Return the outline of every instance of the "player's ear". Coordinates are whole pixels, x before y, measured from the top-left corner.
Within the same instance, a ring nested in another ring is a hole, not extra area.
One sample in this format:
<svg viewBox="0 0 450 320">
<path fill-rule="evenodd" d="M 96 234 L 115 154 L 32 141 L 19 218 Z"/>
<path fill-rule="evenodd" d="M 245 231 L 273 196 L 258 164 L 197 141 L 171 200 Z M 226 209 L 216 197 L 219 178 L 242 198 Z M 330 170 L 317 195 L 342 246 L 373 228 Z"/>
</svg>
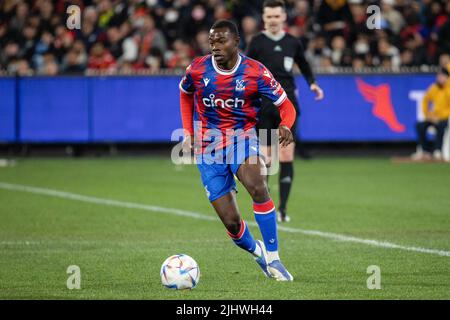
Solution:
<svg viewBox="0 0 450 320">
<path fill-rule="evenodd" d="M 237 48 L 239 46 L 240 42 L 240 37 L 237 35 L 235 35 L 235 41 Z"/>
</svg>

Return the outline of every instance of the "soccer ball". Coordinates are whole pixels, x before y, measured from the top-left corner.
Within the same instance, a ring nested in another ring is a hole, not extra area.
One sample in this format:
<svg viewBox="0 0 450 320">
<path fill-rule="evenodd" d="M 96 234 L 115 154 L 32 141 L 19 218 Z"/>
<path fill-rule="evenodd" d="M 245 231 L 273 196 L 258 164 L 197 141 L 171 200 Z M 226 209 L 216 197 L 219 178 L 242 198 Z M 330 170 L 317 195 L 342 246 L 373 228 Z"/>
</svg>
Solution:
<svg viewBox="0 0 450 320">
<path fill-rule="evenodd" d="M 168 288 L 181 290 L 182 289 L 192 289 L 198 284 L 200 277 L 200 270 L 196 261 L 191 257 L 187 255 L 183 254 L 176 254 L 178 255 L 173 255 L 166 259 L 162 264 L 160 273 L 161 279 L 163 285 Z"/>
</svg>

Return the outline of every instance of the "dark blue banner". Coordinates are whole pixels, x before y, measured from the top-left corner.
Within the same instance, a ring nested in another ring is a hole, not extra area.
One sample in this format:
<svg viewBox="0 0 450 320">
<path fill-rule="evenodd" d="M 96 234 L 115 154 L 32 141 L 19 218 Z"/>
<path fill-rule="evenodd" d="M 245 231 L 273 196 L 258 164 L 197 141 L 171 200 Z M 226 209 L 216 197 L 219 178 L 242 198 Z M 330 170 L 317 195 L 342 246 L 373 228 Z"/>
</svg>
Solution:
<svg viewBox="0 0 450 320">
<path fill-rule="evenodd" d="M 301 109 L 301 114 L 299 131 L 303 141 L 411 141 L 416 139 L 415 125 L 418 115 L 418 110 L 417 106 L 421 104 L 421 98 L 424 92 L 434 80 L 434 75 L 411 75 L 384 75 L 356 76 L 330 75 L 318 77 L 318 81 L 325 92 L 325 99 L 319 102 L 314 100 L 314 96 L 303 79 L 298 76 L 297 81 L 299 89 L 299 101 Z"/>
<path fill-rule="evenodd" d="M 75 78 L 65 77 L 39 77 L 35 78 L 22 78 L 19 83 L 20 107 L 20 142 L 89 142 L 89 116 L 88 109 L 89 105 L 88 84 L 89 79 L 82 77 Z"/>
<path fill-rule="evenodd" d="M 166 142 L 170 141 L 172 130 L 181 127 L 181 120 L 179 110 L 179 91 L 178 86 L 179 78 L 175 77 L 105 77 L 91 79 L 92 97 L 92 141 L 98 142 L 113 141 L 124 142 L 128 141 L 143 142 Z"/>
<path fill-rule="evenodd" d="M 16 138 L 16 82 L 14 78 L 0 78 L 0 142 L 14 142 Z"/>
<path fill-rule="evenodd" d="M 0 78 L 0 141 L 39 142 L 169 142 L 173 130 L 181 127 L 178 84 L 180 76 L 128 77 L 55 77 L 20 78 L 17 91 L 15 78 Z M 319 102 L 314 100 L 314 96 L 301 76 L 296 79 L 299 89 L 299 102 L 302 113 L 298 132 L 304 141 L 412 141 L 416 139 L 415 124 L 420 115 L 419 108 L 424 91 L 434 80 L 434 75 L 368 75 L 364 76 L 342 75 L 324 75 L 317 78 L 325 93 L 325 99 Z M 16 107 L 19 121 L 15 121 Z"/>
</svg>

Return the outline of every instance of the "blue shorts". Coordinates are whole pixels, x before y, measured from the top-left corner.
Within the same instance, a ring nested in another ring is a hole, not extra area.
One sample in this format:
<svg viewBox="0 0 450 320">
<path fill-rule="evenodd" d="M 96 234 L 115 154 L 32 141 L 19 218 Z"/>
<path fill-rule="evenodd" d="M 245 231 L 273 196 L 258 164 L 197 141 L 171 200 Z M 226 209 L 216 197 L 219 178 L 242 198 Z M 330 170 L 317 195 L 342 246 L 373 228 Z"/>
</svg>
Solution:
<svg viewBox="0 0 450 320">
<path fill-rule="evenodd" d="M 237 190 L 234 176 L 237 172 L 241 164 L 245 162 L 247 158 L 254 155 L 261 156 L 259 148 L 259 142 L 257 138 L 251 138 L 230 144 L 227 148 L 219 150 L 216 152 L 205 152 L 196 156 L 197 166 L 200 172 L 202 181 L 208 198 L 211 202 L 227 194 L 232 190 Z"/>
</svg>

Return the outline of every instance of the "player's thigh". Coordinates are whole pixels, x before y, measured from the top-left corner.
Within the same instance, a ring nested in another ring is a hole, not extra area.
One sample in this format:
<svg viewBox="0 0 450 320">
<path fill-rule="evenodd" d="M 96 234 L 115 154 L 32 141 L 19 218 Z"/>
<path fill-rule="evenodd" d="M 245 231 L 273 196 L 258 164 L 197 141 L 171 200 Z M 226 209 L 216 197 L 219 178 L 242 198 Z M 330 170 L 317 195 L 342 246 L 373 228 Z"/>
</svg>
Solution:
<svg viewBox="0 0 450 320">
<path fill-rule="evenodd" d="M 237 176 L 246 189 L 250 194 L 255 201 L 260 202 L 265 201 L 269 199 L 269 195 L 266 181 L 267 170 L 266 166 L 264 162 L 258 155 L 253 155 L 248 158 L 240 166 L 237 172 Z"/>
<path fill-rule="evenodd" d="M 260 146 L 260 152 L 261 154 L 264 158 L 265 165 L 268 167 L 270 167 L 271 163 L 272 149 L 270 145 L 269 146 L 262 144 Z"/>
</svg>

